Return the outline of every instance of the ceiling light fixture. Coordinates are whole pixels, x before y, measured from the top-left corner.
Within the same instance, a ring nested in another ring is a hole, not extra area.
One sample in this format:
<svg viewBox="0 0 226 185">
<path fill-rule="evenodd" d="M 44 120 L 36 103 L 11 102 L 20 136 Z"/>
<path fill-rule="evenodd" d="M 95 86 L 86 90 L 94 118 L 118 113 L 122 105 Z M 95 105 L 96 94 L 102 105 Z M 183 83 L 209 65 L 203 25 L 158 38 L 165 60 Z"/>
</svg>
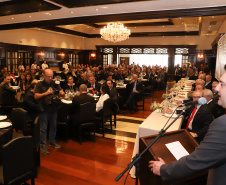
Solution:
<svg viewBox="0 0 226 185">
<path fill-rule="evenodd" d="M 131 34 L 130 30 L 125 27 L 124 26 L 122 23 L 118 22 L 118 23 L 116 22 L 112 22 L 107 24 L 107 28 L 106 26 L 100 30 L 101 38 L 102 38 L 108 41 L 116 43 L 116 42 L 120 42 L 125 40 L 128 39 L 130 34 Z"/>
</svg>

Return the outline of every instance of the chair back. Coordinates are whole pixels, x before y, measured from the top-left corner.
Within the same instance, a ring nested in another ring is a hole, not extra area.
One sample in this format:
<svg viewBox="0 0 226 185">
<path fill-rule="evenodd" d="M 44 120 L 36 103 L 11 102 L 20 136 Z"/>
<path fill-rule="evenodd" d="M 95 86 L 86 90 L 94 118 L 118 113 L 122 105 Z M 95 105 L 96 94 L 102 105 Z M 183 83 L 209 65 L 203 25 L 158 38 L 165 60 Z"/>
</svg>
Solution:
<svg viewBox="0 0 226 185">
<path fill-rule="evenodd" d="M 22 130 L 23 134 L 26 135 L 27 126 L 27 122 L 28 118 L 27 111 L 22 108 L 13 108 L 12 111 L 11 119 L 13 127 L 14 128 L 16 129 L 14 130 Z"/>
<path fill-rule="evenodd" d="M 57 122 L 67 122 L 71 109 L 72 105 L 70 104 L 62 104 L 58 111 L 57 118 Z"/>
<path fill-rule="evenodd" d="M 84 123 L 93 122 L 95 120 L 96 114 L 96 107 L 95 103 L 94 103 L 86 102 L 88 103 L 81 104 L 79 108 L 79 121 L 80 123 Z"/>
<path fill-rule="evenodd" d="M 102 112 L 102 116 L 104 117 L 113 115 L 117 112 L 117 108 L 115 103 L 113 99 L 110 98 L 106 100 L 105 99 Z"/>
<path fill-rule="evenodd" d="M 3 173 L 4 180 L 4 184 L 18 184 L 26 181 L 34 177 L 34 166 L 33 147 L 32 140 L 31 136 L 25 136 L 27 137 L 23 137 L 17 138 L 4 145 L 3 144 L 2 151 Z"/>
</svg>

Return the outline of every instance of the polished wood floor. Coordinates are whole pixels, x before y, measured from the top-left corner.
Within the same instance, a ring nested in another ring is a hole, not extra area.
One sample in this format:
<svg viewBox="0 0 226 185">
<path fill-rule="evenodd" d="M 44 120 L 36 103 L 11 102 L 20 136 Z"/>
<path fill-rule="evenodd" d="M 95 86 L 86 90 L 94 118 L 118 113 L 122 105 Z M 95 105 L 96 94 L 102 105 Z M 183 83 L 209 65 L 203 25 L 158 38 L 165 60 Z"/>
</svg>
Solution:
<svg viewBox="0 0 226 185">
<path fill-rule="evenodd" d="M 134 143 L 115 139 L 109 139 L 100 137 L 96 137 L 96 142 L 94 143 L 88 140 L 84 142 L 80 145 L 77 140 L 69 139 L 66 141 L 62 140 L 58 140 L 58 143 L 63 147 L 59 149 L 54 149 L 49 147 L 50 154 L 45 155 L 41 154 L 41 165 L 38 171 L 38 177 L 36 180 L 36 185 L 106 185 L 110 185 L 123 184 L 126 176 L 126 173 L 117 183 L 114 179 L 127 167 L 127 164 L 131 162 L 131 158 L 133 150 Z M 161 98 L 163 91 L 155 91 L 153 97 L 145 97 L 145 108 L 144 112 L 140 107 L 139 111 L 134 114 L 130 114 L 128 111 L 124 111 L 123 116 L 129 116 L 141 118 L 146 118 L 151 112 L 150 108 L 150 104 L 154 101 L 161 102 Z M 135 184 L 135 180 L 128 176 L 126 184 L 130 185 Z"/>
</svg>

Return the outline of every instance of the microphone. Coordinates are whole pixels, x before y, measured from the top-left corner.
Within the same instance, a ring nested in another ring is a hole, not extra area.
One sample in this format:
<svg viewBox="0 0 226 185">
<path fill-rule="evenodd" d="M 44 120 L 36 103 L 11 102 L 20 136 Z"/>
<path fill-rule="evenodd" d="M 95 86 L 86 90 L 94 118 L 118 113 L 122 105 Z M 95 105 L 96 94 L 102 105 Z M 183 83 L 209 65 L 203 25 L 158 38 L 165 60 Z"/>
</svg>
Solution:
<svg viewBox="0 0 226 185">
<path fill-rule="evenodd" d="M 203 97 L 200 98 L 196 101 L 190 101 L 184 104 L 179 106 L 179 107 L 186 106 L 194 105 L 198 104 L 202 105 L 207 103 L 207 100 Z"/>
</svg>

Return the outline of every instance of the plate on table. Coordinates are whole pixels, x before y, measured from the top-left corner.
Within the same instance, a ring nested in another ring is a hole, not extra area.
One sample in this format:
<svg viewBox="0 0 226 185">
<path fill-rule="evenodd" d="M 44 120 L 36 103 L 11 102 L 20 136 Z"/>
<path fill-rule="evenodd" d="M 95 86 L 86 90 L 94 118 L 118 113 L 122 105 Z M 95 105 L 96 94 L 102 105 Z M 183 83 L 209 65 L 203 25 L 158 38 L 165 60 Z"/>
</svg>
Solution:
<svg viewBox="0 0 226 185">
<path fill-rule="evenodd" d="M 15 90 L 17 90 L 21 88 L 18 86 L 11 86 L 11 88 L 13 88 Z"/>
<path fill-rule="evenodd" d="M 11 126 L 13 125 L 9 122 L 0 122 L 0 128 L 6 128 Z"/>
<path fill-rule="evenodd" d="M 169 118 L 170 116 L 171 118 L 171 115 L 172 115 L 172 119 L 173 118 L 176 118 L 177 116 L 178 115 L 174 113 L 173 116 L 172 114 L 168 114 L 166 112 L 164 115 Z"/>
<path fill-rule="evenodd" d="M 7 119 L 7 116 L 5 115 L 1 115 L 0 117 L 0 121 Z"/>
</svg>

